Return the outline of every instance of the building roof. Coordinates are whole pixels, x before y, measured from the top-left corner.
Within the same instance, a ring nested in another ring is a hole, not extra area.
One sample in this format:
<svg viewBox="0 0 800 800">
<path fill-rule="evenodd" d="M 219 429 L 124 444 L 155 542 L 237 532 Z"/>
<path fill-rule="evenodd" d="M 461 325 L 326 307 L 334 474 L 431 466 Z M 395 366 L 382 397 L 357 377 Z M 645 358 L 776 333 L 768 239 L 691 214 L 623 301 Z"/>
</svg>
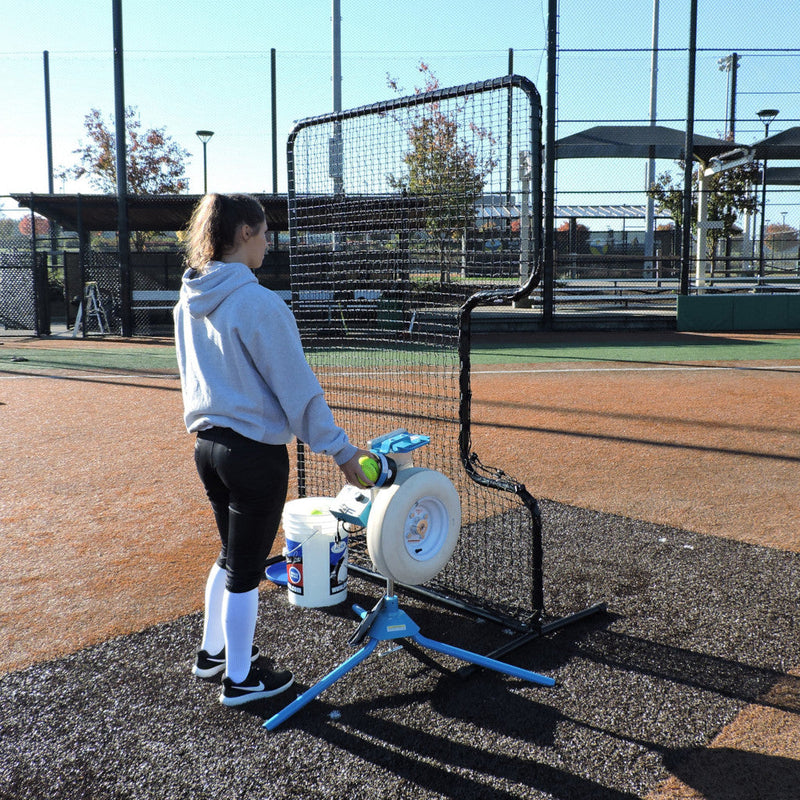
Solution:
<svg viewBox="0 0 800 800">
<path fill-rule="evenodd" d="M 38 214 L 56 222 L 67 230 L 77 231 L 82 227 L 84 231 L 117 231 L 117 199 L 115 195 L 13 194 L 14 199 L 22 206 L 33 210 Z M 203 195 L 150 195 L 146 196 L 130 196 L 128 200 L 128 221 L 130 230 L 159 231 L 177 231 L 186 228 L 192 210 Z M 283 231 L 288 230 L 288 208 L 286 195 L 254 194 L 264 208 L 269 229 Z"/>
<path fill-rule="evenodd" d="M 617 204 L 616 205 L 604 204 L 606 205 L 569 205 L 555 206 L 555 218 L 634 219 L 645 219 L 647 215 L 647 205 L 641 205 Z M 667 217 L 670 215 L 654 213 L 657 218 Z"/>
</svg>

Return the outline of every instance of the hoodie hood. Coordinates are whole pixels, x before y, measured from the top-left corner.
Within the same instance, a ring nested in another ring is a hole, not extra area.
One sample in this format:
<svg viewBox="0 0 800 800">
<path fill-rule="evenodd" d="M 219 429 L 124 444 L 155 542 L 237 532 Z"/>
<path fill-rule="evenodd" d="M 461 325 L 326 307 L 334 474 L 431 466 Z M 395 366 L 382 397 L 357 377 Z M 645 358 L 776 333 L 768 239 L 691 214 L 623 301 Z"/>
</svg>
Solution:
<svg viewBox="0 0 800 800">
<path fill-rule="evenodd" d="M 182 277 L 181 300 L 185 301 L 190 314 L 194 318 L 206 317 L 213 313 L 225 299 L 242 286 L 258 282 L 252 270 L 244 264 L 238 263 L 211 262 L 206 272 L 202 274 L 193 269 L 188 269 Z"/>
</svg>

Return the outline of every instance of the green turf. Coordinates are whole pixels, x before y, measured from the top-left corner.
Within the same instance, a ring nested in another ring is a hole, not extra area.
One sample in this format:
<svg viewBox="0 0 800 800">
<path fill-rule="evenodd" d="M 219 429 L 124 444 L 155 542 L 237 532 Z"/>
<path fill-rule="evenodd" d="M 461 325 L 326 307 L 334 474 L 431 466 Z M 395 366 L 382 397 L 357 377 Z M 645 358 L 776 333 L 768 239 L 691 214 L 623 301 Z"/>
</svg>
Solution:
<svg viewBox="0 0 800 800">
<path fill-rule="evenodd" d="M 739 339 L 724 337 L 676 336 L 659 340 L 643 337 L 639 342 L 627 337 L 617 342 L 607 341 L 588 343 L 576 336 L 573 342 L 536 341 L 533 337 L 529 343 L 509 345 L 474 343 L 470 360 L 476 365 L 507 364 L 542 364 L 562 362 L 672 363 L 676 362 L 800 360 L 800 338 Z M 93 346 L 91 342 L 64 348 L 29 348 L 14 346 L 13 341 L 5 341 L 0 348 L 0 373 L 44 373 L 55 370 L 145 373 L 177 373 L 175 346 L 139 344 L 106 348 Z M 341 366 L 369 363 L 370 367 L 400 367 L 422 363 L 438 363 L 437 355 L 428 348 L 406 344 L 399 344 L 391 349 L 375 348 L 362 355 L 361 351 L 336 349 L 314 351 L 313 363 Z"/>
<path fill-rule="evenodd" d="M 23 373 L 28 372 L 41 373 L 56 370 L 67 370 L 81 372 L 106 372 L 110 370 L 123 373 L 143 373 L 178 372 L 174 346 L 155 346 L 141 345 L 112 348 L 93 348 L 89 345 L 71 348 L 21 348 L 6 344 L 0 348 L 0 374 L 7 372 Z"/>
<path fill-rule="evenodd" d="M 676 340 L 612 343 L 582 344 L 550 343 L 500 346 L 496 345 L 477 345 L 472 352 L 472 364 L 505 364 L 603 361 L 645 363 L 725 361 L 787 360 L 800 359 L 800 338 L 792 339 L 739 340 L 723 338 L 698 342 L 696 336 L 684 341 L 676 336 Z"/>
</svg>

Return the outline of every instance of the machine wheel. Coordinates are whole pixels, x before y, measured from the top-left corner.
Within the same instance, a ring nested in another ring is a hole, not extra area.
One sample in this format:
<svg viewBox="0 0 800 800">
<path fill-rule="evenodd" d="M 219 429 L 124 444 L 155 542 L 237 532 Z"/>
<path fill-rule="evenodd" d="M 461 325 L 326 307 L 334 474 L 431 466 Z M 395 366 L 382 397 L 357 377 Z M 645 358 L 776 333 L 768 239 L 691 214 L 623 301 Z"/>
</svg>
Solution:
<svg viewBox="0 0 800 800">
<path fill-rule="evenodd" d="M 410 585 L 417 585 L 429 581 L 441 571 L 450 559 L 456 547 L 461 525 L 460 498 L 451 481 L 443 473 L 423 468 L 408 468 L 399 471 L 394 484 L 377 492 L 371 508 L 367 528 L 367 547 L 375 569 L 387 578 Z"/>
</svg>

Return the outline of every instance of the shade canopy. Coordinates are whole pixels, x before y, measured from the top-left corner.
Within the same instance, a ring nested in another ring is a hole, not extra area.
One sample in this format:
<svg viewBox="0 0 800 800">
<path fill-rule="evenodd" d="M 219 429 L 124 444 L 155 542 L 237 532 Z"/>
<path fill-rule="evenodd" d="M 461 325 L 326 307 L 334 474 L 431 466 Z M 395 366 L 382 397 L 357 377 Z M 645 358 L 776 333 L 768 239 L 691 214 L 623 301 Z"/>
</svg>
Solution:
<svg viewBox="0 0 800 800">
<path fill-rule="evenodd" d="M 685 131 L 657 125 L 641 126 L 596 126 L 556 141 L 555 154 L 556 159 L 567 158 L 656 158 L 678 160 L 685 159 Z M 713 157 L 738 147 L 734 142 L 694 134 L 693 141 L 693 158 L 705 162 Z"/>
<path fill-rule="evenodd" d="M 755 159 L 779 160 L 800 160 L 800 127 L 793 127 L 764 139 L 751 146 Z"/>
<path fill-rule="evenodd" d="M 800 167 L 774 167 L 768 166 L 766 170 L 766 180 L 768 185 L 800 186 Z"/>
</svg>

